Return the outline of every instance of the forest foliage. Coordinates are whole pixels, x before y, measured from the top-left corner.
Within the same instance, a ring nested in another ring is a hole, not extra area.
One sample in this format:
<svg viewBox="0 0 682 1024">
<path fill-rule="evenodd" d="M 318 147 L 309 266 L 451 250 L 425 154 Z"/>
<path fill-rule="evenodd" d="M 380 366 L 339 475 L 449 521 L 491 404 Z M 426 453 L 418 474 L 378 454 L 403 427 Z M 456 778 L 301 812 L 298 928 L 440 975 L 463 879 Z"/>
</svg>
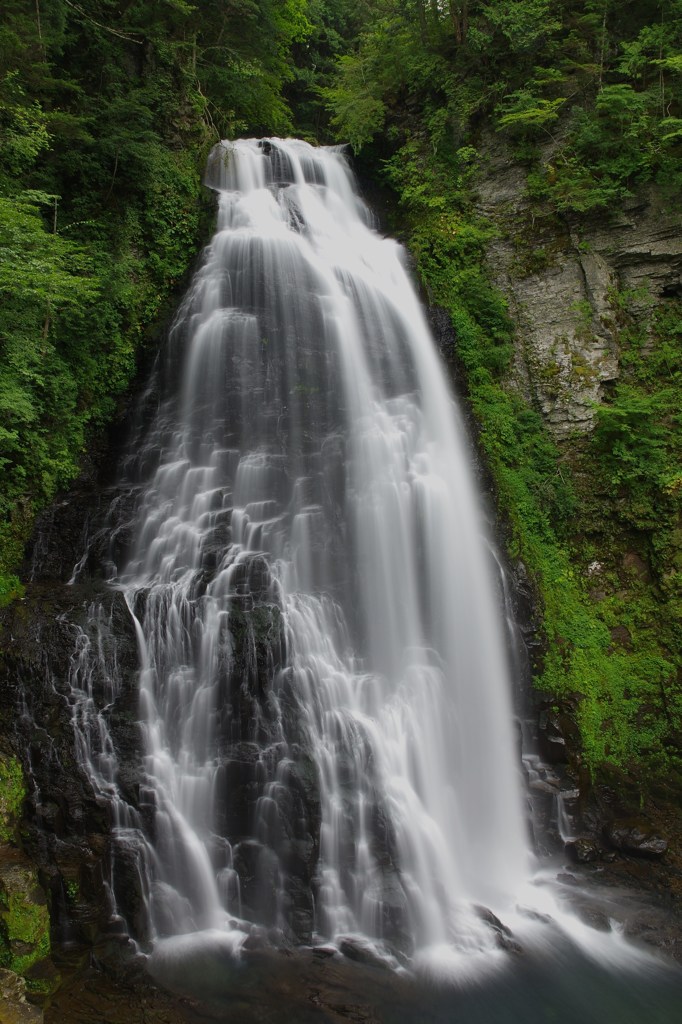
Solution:
<svg viewBox="0 0 682 1024">
<path fill-rule="evenodd" d="M 306 0 L 234 0 L 194 5 L 178 0 L 163 3 L 53 0 L 6 0 L 0 34 L 0 603 L 20 588 L 15 571 L 36 511 L 76 474 L 91 431 L 110 420 L 133 375 L 140 350 L 162 318 L 202 240 L 201 170 L 208 146 L 220 138 L 245 132 L 287 133 L 293 122 L 282 87 L 294 77 L 290 51 L 311 32 Z"/>
<path fill-rule="evenodd" d="M 518 154 L 532 165 L 531 184 L 536 196 L 548 199 L 557 210 L 578 212 L 607 208 L 643 183 L 653 180 L 670 189 L 681 186 L 679 148 L 682 137 L 682 5 L 679 0 L 559 0 L 517 0 L 513 3 L 444 0 L 377 0 L 359 35 L 356 49 L 341 58 L 337 77 L 325 90 L 334 128 L 358 150 L 378 139 L 404 143 L 418 139 L 435 152 L 455 151 L 486 127 L 504 133 L 513 140 Z"/>
</svg>

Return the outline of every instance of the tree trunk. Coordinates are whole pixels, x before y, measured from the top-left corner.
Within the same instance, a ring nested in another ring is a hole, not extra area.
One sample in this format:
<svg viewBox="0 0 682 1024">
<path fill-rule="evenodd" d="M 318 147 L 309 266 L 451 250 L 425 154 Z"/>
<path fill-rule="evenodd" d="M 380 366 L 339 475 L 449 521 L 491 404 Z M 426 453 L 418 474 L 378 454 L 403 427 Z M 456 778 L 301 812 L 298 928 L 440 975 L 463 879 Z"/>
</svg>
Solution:
<svg viewBox="0 0 682 1024">
<path fill-rule="evenodd" d="M 468 29 L 468 0 L 449 0 L 449 9 L 456 42 L 459 46 L 465 41 Z"/>
</svg>

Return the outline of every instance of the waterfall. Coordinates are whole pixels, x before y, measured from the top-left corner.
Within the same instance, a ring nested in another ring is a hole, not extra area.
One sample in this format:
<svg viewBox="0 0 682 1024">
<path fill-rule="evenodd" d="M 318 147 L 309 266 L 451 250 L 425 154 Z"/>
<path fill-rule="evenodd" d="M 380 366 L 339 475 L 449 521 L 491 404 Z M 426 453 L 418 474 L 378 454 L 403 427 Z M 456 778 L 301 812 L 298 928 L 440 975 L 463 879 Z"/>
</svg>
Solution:
<svg viewBox="0 0 682 1024">
<path fill-rule="evenodd" d="M 299 942 L 358 940 L 413 960 L 488 954 L 497 944 L 488 918 L 512 908 L 529 869 L 500 597 L 474 485 L 466 436 L 399 246 L 376 231 L 340 149 L 275 138 L 222 143 L 211 153 L 206 179 L 219 201 L 218 228 L 172 329 L 157 410 L 125 463 L 124 484 L 138 493 L 127 555 L 114 576 L 134 619 L 140 654 L 140 702 L 144 773 L 139 797 L 148 935 L 152 940 L 201 931 L 245 936 L 255 925 L 269 935 Z"/>
</svg>

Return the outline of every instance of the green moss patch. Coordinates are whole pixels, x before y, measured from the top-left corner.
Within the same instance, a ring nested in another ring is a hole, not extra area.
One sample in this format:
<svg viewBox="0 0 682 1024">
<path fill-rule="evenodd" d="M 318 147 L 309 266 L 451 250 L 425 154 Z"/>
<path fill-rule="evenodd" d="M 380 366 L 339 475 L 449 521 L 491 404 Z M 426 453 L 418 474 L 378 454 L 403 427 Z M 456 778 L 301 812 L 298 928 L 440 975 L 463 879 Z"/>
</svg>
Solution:
<svg viewBox="0 0 682 1024">
<path fill-rule="evenodd" d="M 22 768 L 18 760 L 14 757 L 0 758 L 0 841 L 9 842 L 13 839 L 15 823 L 20 813 L 25 791 Z"/>
<path fill-rule="evenodd" d="M 31 866 L 20 860 L 0 865 L 0 965 L 27 978 L 28 990 L 39 992 L 51 987 L 50 977 L 55 974 L 48 961 L 50 954 L 50 921 L 44 893 L 38 883 L 35 871 Z"/>
</svg>

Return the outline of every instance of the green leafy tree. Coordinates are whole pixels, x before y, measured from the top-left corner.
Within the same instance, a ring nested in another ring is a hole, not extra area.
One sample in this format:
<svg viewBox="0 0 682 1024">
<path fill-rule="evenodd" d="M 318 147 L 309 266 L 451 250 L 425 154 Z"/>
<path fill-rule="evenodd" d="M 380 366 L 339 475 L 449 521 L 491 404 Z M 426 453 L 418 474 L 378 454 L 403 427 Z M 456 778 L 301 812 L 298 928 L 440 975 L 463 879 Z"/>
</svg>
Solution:
<svg viewBox="0 0 682 1024">
<path fill-rule="evenodd" d="M 291 131 L 293 118 L 282 89 L 295 78 L 292 49 L 303 48 L 311 29 L 307 0 L 212 0 L 199 6 L 182 0 L 75 3 L 71 0 L 6 0 L 0 32 L 0 599 L 16 591 L 16 566 L 35 511 L 76 473 L 88 433 L 115 415 L 118 398 L 129 385 L 148 336 L 156 327 L 201 242 L 202 225 L 201 173 L 208 146 L 223 136 L 245 131 L 273 133 Z"/>
</svg>

